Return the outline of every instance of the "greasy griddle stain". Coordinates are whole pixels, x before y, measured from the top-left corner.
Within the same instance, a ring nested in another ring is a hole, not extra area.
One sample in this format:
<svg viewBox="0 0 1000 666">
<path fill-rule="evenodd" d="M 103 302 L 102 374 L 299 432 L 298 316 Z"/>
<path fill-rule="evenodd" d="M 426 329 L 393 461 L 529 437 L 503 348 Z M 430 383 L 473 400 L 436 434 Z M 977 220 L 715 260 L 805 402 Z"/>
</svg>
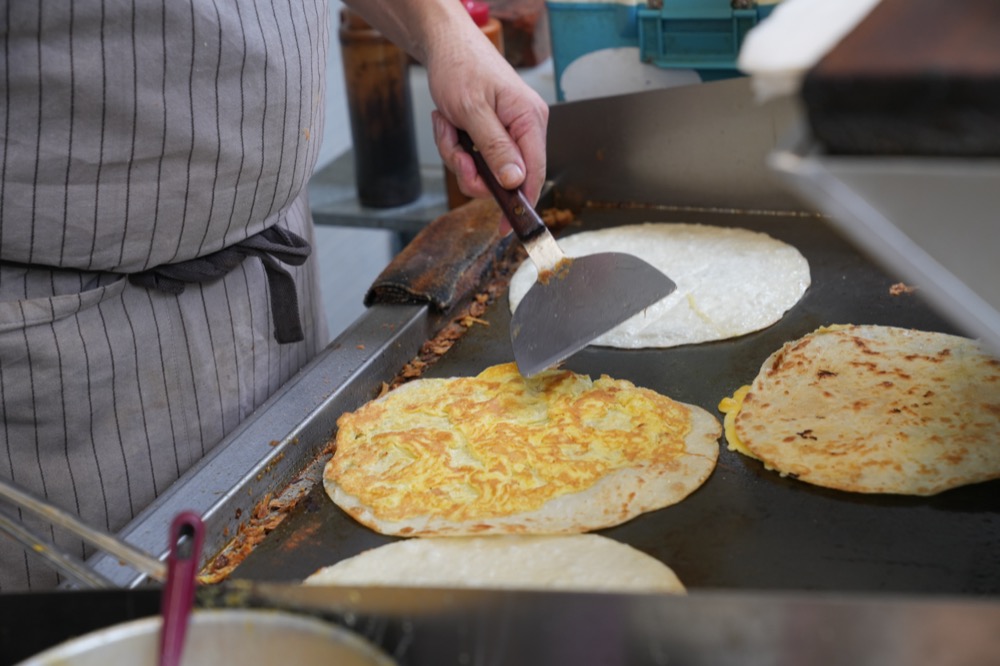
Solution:
<svg viewBox="0 0 1000 666">
<path fill-rule="evenodd" d="M 890 295 L 895 296 L 907 295 L 915 293 L 919 289 L 915 286 L 908 285 L 902 282 L 892 284 L 889 290 Z"/>
<path fill-rule="evenodd" d="M 285 540 L 280 546 L 281 551 L 290 553 L 295 551 L 312 537 L 320 529 L 320 523 L 307 524 L 303 529 L 293 532 L 290 537 Z"/>
<path fill-rule="evenodd" d="M 211 584 L 220 582 L 229 576 L 235 568 L 267 534 L 280 524 L 290 506 L 286 506 L 284 511 L 273 505 L 273 496 L 269 493 L 255 506 L 250 519 L 241 523 L 237 529 L 237 533 L 203 569 L 199 576 L 199 582 L 203 584 Z"/>
</svg>

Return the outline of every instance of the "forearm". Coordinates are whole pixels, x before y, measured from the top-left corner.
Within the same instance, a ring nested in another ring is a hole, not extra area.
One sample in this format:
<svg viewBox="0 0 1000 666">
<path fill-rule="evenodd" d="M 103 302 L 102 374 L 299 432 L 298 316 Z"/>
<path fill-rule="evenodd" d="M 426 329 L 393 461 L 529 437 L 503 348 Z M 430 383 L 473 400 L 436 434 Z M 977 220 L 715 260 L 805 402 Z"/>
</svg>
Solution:
<svg viewBox="0 0 1000 666">
<path fill-rule="evenodd" d="M 458 146 L 456 127 L 467 131 L 499 181 L 509 189 L 522 186 L 530 200 L 537 200 L 545 174 L 545 133 L 548 109 L 541 97 L 525 83 L 472 19 L 460 0 L 345 0 L 346 4 L 426 67 L 430 92 L 435 104 L 435 141 L 443 160 L 457 176 L 462 190 L 471 196 L 489 196 L 489 191 L 478 176 L 471 157 Z"/>
<path fill-rule="evenodd" d="M 433 54 L 442 50 L 451 50 L 448 45 L 453 43 L 456 50 L 467 48 L 463 42 L 482 39 L 481 31 L 476 27 L 460 0 L 345 0 L 345 4 L 358 13 L 387 37 L 419 62 L 426 65 Z"/>
</svg>

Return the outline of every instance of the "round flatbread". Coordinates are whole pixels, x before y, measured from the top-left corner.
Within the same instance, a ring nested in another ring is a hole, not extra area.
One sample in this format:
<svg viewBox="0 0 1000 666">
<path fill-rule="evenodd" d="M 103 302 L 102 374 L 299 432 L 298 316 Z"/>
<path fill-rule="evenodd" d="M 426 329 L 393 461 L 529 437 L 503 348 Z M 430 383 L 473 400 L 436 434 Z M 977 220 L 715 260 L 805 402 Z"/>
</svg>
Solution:
<svg viewBox="0 0 1000 666">
<path fill-rule="evenodd" d="M 324 469 L 324 488 L 335 503 L 360 522 L 381 533 L 402 536 L 578 533 L 618 524 L 645 512 L 677 503 L 700 486 L 715 468 L 721 424 L 704 409 L 678 402 L 627 381 L 603 377 L 597 380 L 565 370 L 549 370 L 527 379 L 510 363 L 488 368 L 475 377 L 417 379 L 338 419 L 335 454 Z"/>
<path fill-rule="evenodd" d="M 405 539 L 372 549 L 319 570 L 305 580 L 305 584 L 316 585 L 566 590 L 573 591 L 653 592 L 683 594 L 686 589 L 669 566 L 632 547 L 598 534 L 557 536 L 503 536 Z"/>
<path fill-rule="evenodd" d="M 691 224 L 645 223 L 577 233 L 560 239 L 559 245 L 568 256 L 575 257 L 602 252 L 622 252 L 639 257 L 662 271 L 678 285 L 675 292 L 595 340 L 592 344 L 622 348 L 668 347 L 732 338 L 765 328 L 779 320 L 785 312 L 800 300 L 810 283 L 809 264 L 798 250 L 765 234 L 744 229 Z M 532 261 L 525 261 L 514 274 L 509 287 L 509 305 L 513 312 L 537 278 L 537 270 Z"/>
<path fill-rule="evenodd" d="M 972 340 L 959 336 L 884 326 L 837 326 L 818 330 L 785 345 L 766 360 L 753 383 L 719 405 L 726 415 L 729 446 L 762 460 L 767 467 L 819 486 L 855 492 L 931 495 L 951 488 L 1000 477 L 1000 362 Z"/>
</svg>

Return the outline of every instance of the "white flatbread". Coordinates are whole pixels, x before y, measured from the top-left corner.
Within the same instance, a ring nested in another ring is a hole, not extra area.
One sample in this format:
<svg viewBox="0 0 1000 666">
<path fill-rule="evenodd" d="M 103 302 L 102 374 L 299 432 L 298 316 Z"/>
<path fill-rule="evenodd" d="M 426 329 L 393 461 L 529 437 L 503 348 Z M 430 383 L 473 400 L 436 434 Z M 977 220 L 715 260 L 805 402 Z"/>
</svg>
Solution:
<svg viewBox="0 0 1000 666">
<path fill-rule="evenodd" d="M 685 588 L 672 570 L 660 561 L 630 546 L 598 534 L 557 536 L 503 536 L 406 539 L 369 550 L 319 570 L 303 582 L 310 585 L 471 588 L 684 593 Z"/>
<path fill-rule="evenodd" d="M 797 249 L 766 234 L 745 229 L 692 224 L 646 223 L 577 233 L 559 240 L 560 246 L 569 257 L 576 257 L 602 252 L 623 252 L 637 256 L 661 270 L 677 284 L 677 291 L 594 341 L 595 345 L 623 348 L 669 347 L 732 338 L 763 329 L 779 320 L 785 312 L 799 301 L 810 283 L 809 264 Z M 519 267 L 512 279 L 509 290 L 510 307 L 513 312 L 537 278 L 537 269 L 529 259 Z"/>
</svg>

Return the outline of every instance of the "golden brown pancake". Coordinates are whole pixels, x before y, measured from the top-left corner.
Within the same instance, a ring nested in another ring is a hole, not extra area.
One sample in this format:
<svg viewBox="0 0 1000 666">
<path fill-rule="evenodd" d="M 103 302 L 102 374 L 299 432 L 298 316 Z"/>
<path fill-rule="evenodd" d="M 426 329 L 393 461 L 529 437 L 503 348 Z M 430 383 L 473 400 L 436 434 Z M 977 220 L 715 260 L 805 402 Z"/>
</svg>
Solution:
<svg viewBox="0 0 1000 666">
<path fill-rule="evenodd" d="M 837 326 L 818 330 L 785 345 L 766 360 L 753 383 L 719 405 L 726 414 L 726 431 L 729 447 L 762 460 L 767 467 L 809 483 L 852 492 L 930 495 L 955 487 L 1000 477 L 1000 362 L 972 340 L 960 336 L 883 326 Z"/>
</svg>

